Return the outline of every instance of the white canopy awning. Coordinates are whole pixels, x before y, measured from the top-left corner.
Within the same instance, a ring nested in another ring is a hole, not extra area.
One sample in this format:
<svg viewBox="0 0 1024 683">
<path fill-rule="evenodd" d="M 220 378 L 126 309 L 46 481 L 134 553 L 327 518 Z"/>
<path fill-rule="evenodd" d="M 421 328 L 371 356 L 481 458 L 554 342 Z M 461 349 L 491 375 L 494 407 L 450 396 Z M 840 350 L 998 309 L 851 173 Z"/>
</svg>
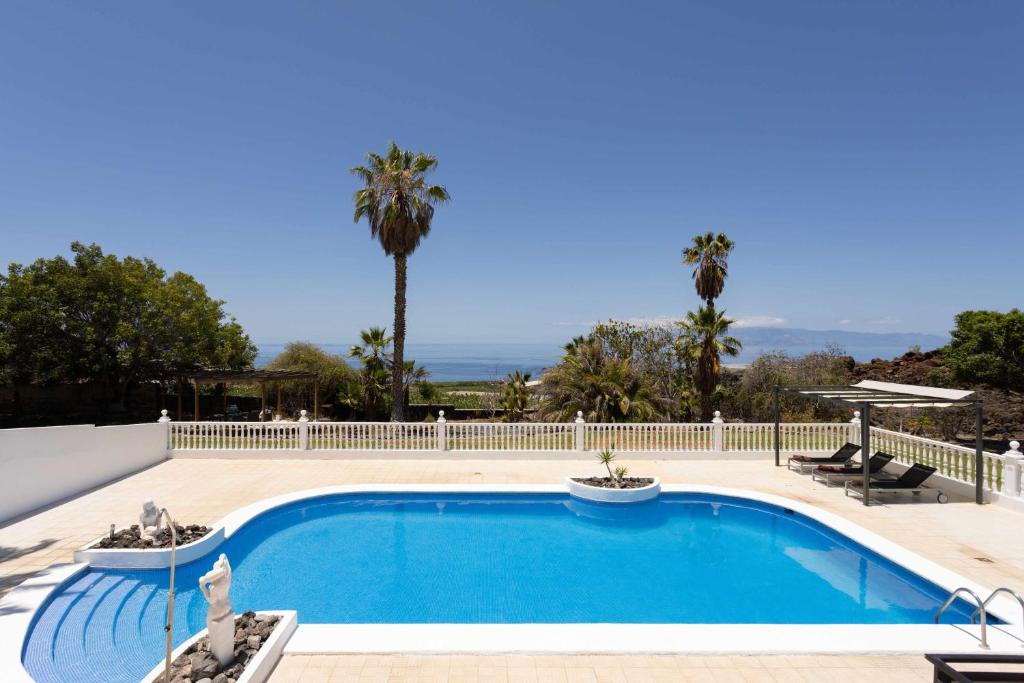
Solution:
<svg viewBox="0 0 1024 683">
<path fill-rule="evenodd" d="M 852 386 L 862 388 L 899 394 L 905 394 L 911 397 L 927 396 L 950 401 L 960 401 L 972 395 L 973 391 L 921 386 L 868 380 L 864 380 Z M 887 406 L 904 408 L 923 407 L 949 407 L 953 404 L 946 402 L 922 402 Z"/>
</svg>

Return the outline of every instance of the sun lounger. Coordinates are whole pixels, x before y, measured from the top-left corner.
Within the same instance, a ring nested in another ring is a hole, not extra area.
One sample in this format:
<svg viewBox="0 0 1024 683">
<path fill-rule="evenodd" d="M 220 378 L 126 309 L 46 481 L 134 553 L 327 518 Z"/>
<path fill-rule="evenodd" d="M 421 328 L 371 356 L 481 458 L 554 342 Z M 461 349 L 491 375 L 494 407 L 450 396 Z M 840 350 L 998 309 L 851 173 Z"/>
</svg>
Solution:
<svg viewBox="0 0 1024 683">
<path fill-rule="evenodd" d="M 933 664 L 933 680 L 937 683 L 978 683 L 990 681 L 1024 681 L 1024 672 L 1020 668 L 1024 663 L 1024 656 L 1016 655 L 970 654 L 963 655 L 951 654 L 925 654 L 926 659 Z M 965 667 L 974 667 L 975 670 L 965 670 Z"/>
<path fill-rule="evenodd" d="M 786 466 L 790 469 L 794 469 L 794 464 L 802 474 L 808 468 L 812 469 L 821 465 L 831 464 L 832 465 L 844 465 L 850 461 L 856 453 L 860 450 L 860 446 L 848 442 L 830 456 L 824 457 L 818 457 L 799 455 L 795 455 L 789 458 Z"/>
<path fill-rule="evenodd" d="M 825 482 L 830 487 L 833 480 L 844 480 L 863 475 L 863 466 L 857 463 L 853 463 L 849 466 L 833 465 L 824 465 L 816 467 L 812 472 L 812 479 Z M 872 456 L 868 462 L 869 475 L 873 477 L 878 476 L 886 465 L 894 459 L 892 455 L 879 451 Z"/>
<path fill-rule="evenodd" d="M 872 481 L 869 485 L 869 491 L 873 493 L 891 493 L 908 492 L 917 496 L 924 491 L 936 491 L 938 503 L 944 503 L 948 501 L 948 497 L 943 491 L 936 489 L 928 489 L 923 486 L 924 482 L 936 472 L 936 468 L 916 463 L 895 480 L 883 481 Z M 845 493 L 848 497 L 852 492 L 863 497 L 863 481 L 851 480 L 845 483 Z"/>
</svg>

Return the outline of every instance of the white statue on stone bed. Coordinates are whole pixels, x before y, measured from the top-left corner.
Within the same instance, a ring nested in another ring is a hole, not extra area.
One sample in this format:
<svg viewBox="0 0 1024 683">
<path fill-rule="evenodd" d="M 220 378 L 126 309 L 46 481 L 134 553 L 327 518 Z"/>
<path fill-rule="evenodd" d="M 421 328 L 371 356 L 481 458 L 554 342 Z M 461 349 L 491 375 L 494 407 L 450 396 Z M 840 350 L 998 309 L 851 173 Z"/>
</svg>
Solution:
<svg viewBox="0 0 1024 683">
<path fill-rule="evenodd" d="M 146 499 L 143 504 L 143 510 L 139 517 L 141 537 L 155 540 L 162 528 L 162 521 L 161 512 L 152 499 Z"/>
<path fill-rule="evenodd" d="M 225 554 L 221 554 L 211 570 L 198 579 L 200 590 L 208 602 L 207 626 L 209 635 L 210 651 L 222 666 L 227 666 L 234 658 L 234 646 L 235 616 L 230 602 L 229 593 L 231 582 L 231 567 Z"/>
</svg>

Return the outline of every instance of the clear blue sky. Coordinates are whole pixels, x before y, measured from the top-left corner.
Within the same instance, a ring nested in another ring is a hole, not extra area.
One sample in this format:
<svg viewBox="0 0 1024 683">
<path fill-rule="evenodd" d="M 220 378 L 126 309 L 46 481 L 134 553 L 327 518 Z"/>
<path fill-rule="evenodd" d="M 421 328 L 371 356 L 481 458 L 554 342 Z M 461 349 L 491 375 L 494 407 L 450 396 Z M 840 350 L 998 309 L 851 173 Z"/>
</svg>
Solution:
<svg viewBox="0 0 1024 683">
<path fill-rule="evenodd" d="M 739 319 L 822 329 L 945 332 L 955 312 L 970 307 L 1005 309 L 1024 304 L 1024 2 L 884 1 L 578 3 L 214 2 L 159 3 L 16 1 L 0 7 L 0 261 L 25 261 L 66 252 L 71 240 L 94 241 L 116 254 L 150 256 L 166 268 L 196 274 L 259 341 L 347 341 L 369 324 L 391 325 L 392 267 L 362 225 L 352 223 L 350 167 L 391 141 L 439 156 L 437 177 L 455 199 L 437 212 L 433 232 L 410 261 L 409 341 L 561 341 L 596 319 L 677 317 L 697 303 L 679 251 L 698 230 L 725 230 L 738 244 L 722 306 Z"/>
</svg>

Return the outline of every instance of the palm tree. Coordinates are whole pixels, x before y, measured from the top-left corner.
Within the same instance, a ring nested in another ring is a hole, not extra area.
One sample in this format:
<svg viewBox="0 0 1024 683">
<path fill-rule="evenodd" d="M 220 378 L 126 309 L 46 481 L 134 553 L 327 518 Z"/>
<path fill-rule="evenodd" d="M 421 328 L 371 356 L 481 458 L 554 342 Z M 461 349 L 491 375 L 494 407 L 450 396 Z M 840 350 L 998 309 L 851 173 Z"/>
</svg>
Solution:
<svg viewBox="0 0 1024 683">
<path fill-rule="evenodd" d="M 738 339 L 728 335 L 729 327 L 735 321 L 725 318 L 725 312 L 717 312 L 714 307 L 699 307 L 697 312 L 688 312 L 685 320 L 680 323 L 682 334 L 678 342 L 680 355 L 693 367 L 694 385 L 698 394 L 702 422 L 707 422 L 712 418 L 713 396 L 717 388 L 722 356 L 734 357 L 741 351 L 742 345 Z"/>
<path fill-rule="evenodd" d="M 501 396 L 501 405 L 507 412 L 508 421 L 519 422 L 525 417 L 525 413 L 529 403 L 529 389 L 527 385 L 531 378 L 531 373 L 523 373 L 518 370 L 508 374 Z"/>
<path fill-rule="evenodd" d="M 392 421 L 404 420 L 403 380 L 404 360 L 407 271 L 407 260 L 430 231 L 435 205 L 449 200 L 449 194 L 443 186 L 428 184 L 426 177 L 437 165 L 437 159 L 432 155 L 402 150 L 393 141 L 384 157 L 371 152 L 367 156 L 367 165 L 352 168 L 351 172 L 360 177 L 364 184 L 354 195 L 355 212 L 354 219 L 357 223 L 365 216 L 369 224 L 371 237 L 378 240 L 386 255 L 393 257 L 395 286 L 394 303 L 394 345 L 392 369 Z"/>
<path fill-rule="evenodd" d="M 714 234 L 708 231 L 706 234 L 694 236 L 692 245 L 683 250 L 683 264 L 694 265 L 693 276 L 695 287 L 699 297 L 706 302 L 708 308 L 714 308 L 714 300 L 722 293 L 727 273 L 728 257 L 735 245 L 724 233 Z"/>
<path fill-rule="evenodd" d="M 559 364 L 544 376 L 543 384 L 546 397 L 541 407 L 541 416 L 556 421 L 567 421 L 574 418 L 577 410 L 582 410 L 588 422 L 641 422 L 659 419 L 663 416 L 649 383 L 633 367 L 628 359 L 618 359 L 608 355 L 599 340 L 586 339 L 571 345 Z"/>
<path fill-rule="evenodd" d="M 363 367 L 361 375 L 362 387 L 361 394 L 365 413 L 372 419 L 376 419 L 384 402 L 387 390 L 388 371 L 392 363 L 388 348 L 392 343 L 392 338 L 387 336 L 385 328 L 373 327 L 360 332 L 360 344 L 351 346 L 348 354 L 350 358 L 358 359 Z"/>
</svg>

